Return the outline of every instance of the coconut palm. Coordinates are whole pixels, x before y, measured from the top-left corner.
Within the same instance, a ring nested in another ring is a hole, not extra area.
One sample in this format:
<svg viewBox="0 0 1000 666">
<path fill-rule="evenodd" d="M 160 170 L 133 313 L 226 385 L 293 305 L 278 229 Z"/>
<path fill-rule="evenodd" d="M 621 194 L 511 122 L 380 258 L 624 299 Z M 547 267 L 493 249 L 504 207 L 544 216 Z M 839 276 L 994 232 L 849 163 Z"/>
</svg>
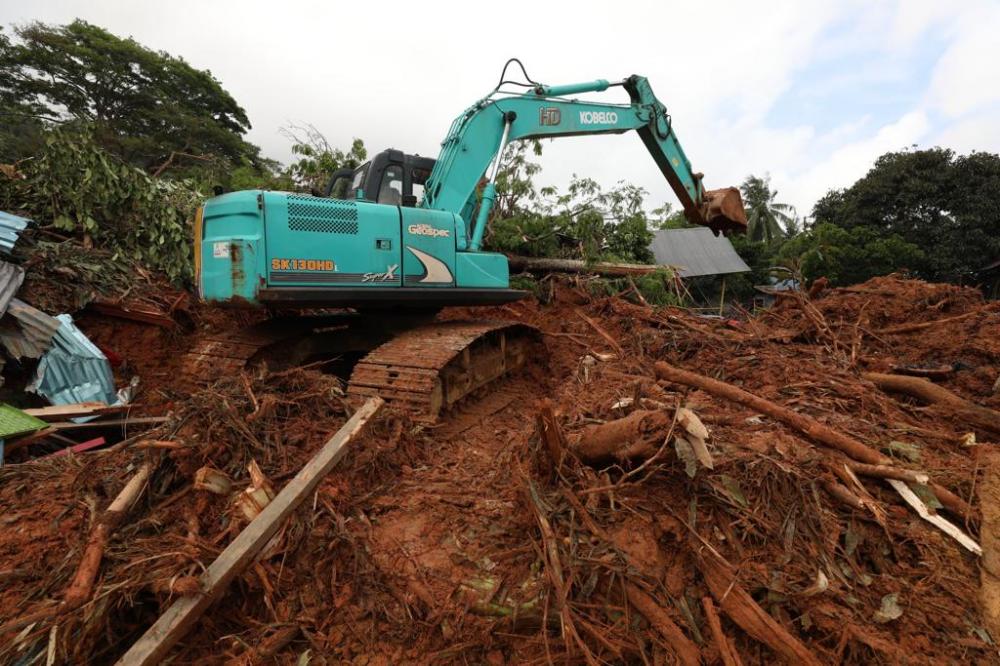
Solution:
<svg viewBox="0 0 1000 666">
<path fill-rule="evenodd" d="M 769 176 L 763 178 L 750 174 L 740 187 L 748 217 L 747 237 L 753 241 L 763 241 L 769 243 L 776 239 L 792 235 L 797 228 L 797 214 L 793 205 L 776 202 L 777 191 L 771 189 Z"/>
</svg>

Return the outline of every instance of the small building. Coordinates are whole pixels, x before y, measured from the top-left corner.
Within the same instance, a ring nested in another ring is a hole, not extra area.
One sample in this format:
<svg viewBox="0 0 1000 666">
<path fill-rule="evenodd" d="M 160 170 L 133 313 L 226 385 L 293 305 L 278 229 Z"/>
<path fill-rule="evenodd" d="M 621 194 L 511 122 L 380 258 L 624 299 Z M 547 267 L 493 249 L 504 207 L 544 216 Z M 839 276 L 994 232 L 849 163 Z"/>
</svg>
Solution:
<svg viewBox="0 0 1000 666">
<path fill-rule="evenodd" d="M 655 232 L 650 248 L 657 264 L 672 266 L 682 278 L 750 272 L 750 268 L 737 253 L 729 240 L 723 236 L 717 236 L 709 229 L 705 227 L 661 230 Z"/>
<path fill-rule="evenodd" d="M 978 270 L 975 276 L 979 283 L 985 298 L 992 300 L 1000 299 L 1000 259 Z"/>
</svg>

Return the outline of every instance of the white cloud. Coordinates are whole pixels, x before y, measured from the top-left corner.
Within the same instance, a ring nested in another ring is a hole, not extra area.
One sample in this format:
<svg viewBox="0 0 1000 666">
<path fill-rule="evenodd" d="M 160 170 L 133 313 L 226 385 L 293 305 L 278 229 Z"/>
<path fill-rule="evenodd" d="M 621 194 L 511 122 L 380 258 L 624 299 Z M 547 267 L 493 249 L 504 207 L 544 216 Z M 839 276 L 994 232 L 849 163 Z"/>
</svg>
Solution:
<svg viewBox="0 0 1000 666">
<path fill-rule="evenodd" d="M 962 17 L 956 35 L 934 68 L 928 93 L 928 104 L 953 118 L 1000 102 L 1000 3 L 991 3 L 980 7 Z"/>
<path fill-rule="evenodd" d="M 998 119 L 996 109 L 978 114 L 974 114 L 948 126 L 934 136 L 929 145 L 937 145 L 949 148 L 960 153 L 966 153 L 974 151 L 981 151 L 1000 152 L 1000 123 Z"/>
<path fill-rule="evenodd" d="M 797 176 L 790 178 L 785 189 L 788 198 L 793 201 L 814 202 L 829 190 L 849 186 L 868 171 L 880 155 L 890 151 L 897 151 L 919 142 L 927 135 L 930 125 L 927 115 L 921 111 L 914 111 L 906 114 L 893 123 L 883 126 L 873 135 L 841 146 L 821 161 Z M 808 213 L 810 209 L 803 209 L 800 213 Z"/>
<path fill-rule="evenodd" d="M 212 71 L 247 110 L 254 127 L 249 136 L 269 156 L 289 160 L 289 144 L 277 131 L 289 121 L 313 123 L 336 145 L 348 145 L 353 136 L 362 137 L 372 153 L 389 146 L 433 156 L 452 118 L 493 87 L 504 59 L 516 54 L 536 78 L 552 83 L 645 74 L 673 116 L 676 131 L 695 169 L 704 172 L 709 187 L 737 184 L 749 173 L 770 173 L 783 198 L 806 212 L 828 188 L 848 185 L 864 173 L 879 154 L 930 138 L 963 146 L 996 147 L 1000 89 L 1000 5 L 994 0 L 944 4 L 937 0 L 768 2 L 660 3 L 637 0 L 579 0 L 570 13 L 559 3 L 513 0 L 497 5 L 445 2 L 365 4 L 288 0 L 284 3 L 180 0 L 157 4 L 120 0 L 40 0 L 0 5 L 0 24 L 32 20 L 65 23 L 78 16 Z M 647 188 L 652 206 L 675 199 L 636 136 L 573 138 L 546 144 L 541 183 L 565 185 L 574 171 L 609 185 L 623 179 Z M 911 108 L 893 109 L 894 122 L 877 122 L 852 103 L 852 90 L 877 94 L 882 82 L 913 78 L 911 54 L 932 43 L 946 50 L 932 71 L 917 72 L 927 87 L 925 99 Z M 818 100 L 837 99 L 836 126 L 828 130 L 806 115 L 776 124 L 770 117 L 793 84 Z M 824 75 L 810 82 L 799 79 L 819 62 Z M 857 53 L 882 53 L 859 70 Z M 953 119 L 947 128 L 935 127 L 942 114 Z M 602 99 L 624 101 L 616 89 Z"/>
</svg>

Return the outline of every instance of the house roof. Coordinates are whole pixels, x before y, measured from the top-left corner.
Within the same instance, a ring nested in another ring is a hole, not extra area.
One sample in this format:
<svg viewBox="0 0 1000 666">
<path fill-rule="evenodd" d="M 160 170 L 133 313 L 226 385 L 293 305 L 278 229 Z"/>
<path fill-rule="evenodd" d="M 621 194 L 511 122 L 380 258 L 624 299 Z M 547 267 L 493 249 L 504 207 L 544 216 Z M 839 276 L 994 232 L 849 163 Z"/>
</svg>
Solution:
<svg viewBox="0 0 1000 666">
<path fill-rule="evenodd" d="M 661 230 L 656 232 L 650 246 L 657 264 L 674 266 L 681 277 L 692 277 L 747 272 L 751 269 L 736 252 L 729 240 L 723 236 L 717 236 L 708 228 L 698 227 L 696 228 Z"/>
</svg>

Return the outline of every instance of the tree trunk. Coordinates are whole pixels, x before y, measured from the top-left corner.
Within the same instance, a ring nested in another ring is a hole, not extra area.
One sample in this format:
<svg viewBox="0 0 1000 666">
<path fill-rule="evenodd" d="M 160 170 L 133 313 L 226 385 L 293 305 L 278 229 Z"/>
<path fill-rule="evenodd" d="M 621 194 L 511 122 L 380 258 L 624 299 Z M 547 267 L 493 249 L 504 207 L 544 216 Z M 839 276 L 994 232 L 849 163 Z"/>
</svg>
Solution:
<svg viewBox="0 0 1000 666">
<path fill-rule="evenodd" d="M 658 270 L 661 266 L 653 265 L 600 262 L 589 264 L 581 260 L 508 256 L 510 271 L 533 272 L 537 273 L 558 272 L 585 274 L 596 274 L 605 276 L 622 277 L 647 274 Z"/>
<path fill-rule="evenodd" d="M 876 373 L 864 373 L 861 377 L 872 382 L 881 389 L 885 391 L 907 394 L 927 403 L 945 406 L 970 424 L 983 430 L 1000 435 L 1000 413 L 967 400 L 948 390 L 921 377 Z"/>
</svg>

